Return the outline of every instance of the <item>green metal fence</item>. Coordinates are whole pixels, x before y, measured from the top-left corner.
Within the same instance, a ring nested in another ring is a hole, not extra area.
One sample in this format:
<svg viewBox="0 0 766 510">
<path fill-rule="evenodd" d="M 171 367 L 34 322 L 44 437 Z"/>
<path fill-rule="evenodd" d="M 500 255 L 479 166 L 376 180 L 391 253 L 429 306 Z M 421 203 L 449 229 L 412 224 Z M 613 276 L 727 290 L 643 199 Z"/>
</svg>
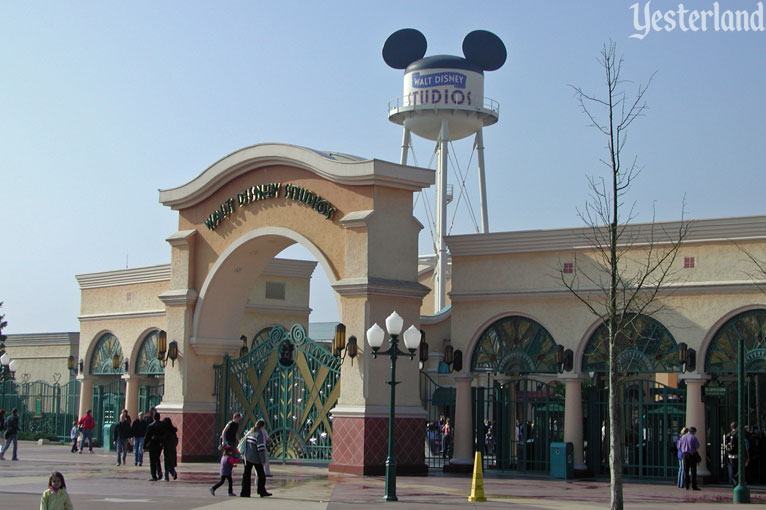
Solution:
<svg viewBox="0 0 766 510">
<path fill-rule="evenodd" d="M 678 461 L 675 450 L 675 442 L 681 429 L 685 424 L 685 389 L 670 387 L 652 380 L 638 379 L 629 379 L 618 384 L 618 406 L 623 443 L 623 475 L 631 477 L 650 479 L 674 479 L 678 470 Z M 608 475 L 608 439 L 609 435 L 608 402 L 608 388 L 598 387 L 584 391 L 585 427 L 588 435 L 586 457 L 588 466 L 598 466 L 593 475 Z"/>
<path fill-rule="evenodd" d="M 13 380 L 8 380 L 0 384 L 0 407 L 8 412 L 14 408 L 18 409 L 20 420 L 20 436 L 27 438 L 44 438 L 53 440 L 68 441 L 72 423 L 77 419 L 80 391 L 80 382 L 76 380 L 71 380 L 64 384 L 56 383 L 52 384 L 42 381 L 17 383 Z"/>
</svg>

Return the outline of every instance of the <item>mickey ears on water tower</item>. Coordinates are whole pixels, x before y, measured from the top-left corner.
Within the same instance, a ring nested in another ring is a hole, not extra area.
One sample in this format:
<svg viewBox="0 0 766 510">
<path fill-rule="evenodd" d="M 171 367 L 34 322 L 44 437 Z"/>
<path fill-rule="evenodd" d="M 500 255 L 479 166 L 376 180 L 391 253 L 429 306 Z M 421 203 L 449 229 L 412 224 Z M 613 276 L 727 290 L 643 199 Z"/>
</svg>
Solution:
<svg viewBox="0 0 766 510">
<path fill-rule="evenodd" d="M 485 30 L 477 30 L 470 33 L 465 37 L 462 45 L 463 53 L 466 59 L 486 71 L 493 71 L 499 69 L 505 63 L 507 56 L 506 48 L 501 39 L 493 33 Z"/>
<path fill-rule="evenodd" d="M 406 28 L 395 32 L 387 38 L 382 50 L 383 59 L 391 67 L 395 69 L 405 69 L 412 63 L 424 57 L 427 47 L 426 37 L 416 29 Z M 463 41 L 463 53 L 466 59 L 486 71 L 493 71 L 499 69 L 506 61 L 507 53 L 505 46 L 499 37 L 487 30 L 477 30 L 468 34 Z"/>
<path fill-rule="evenodd" d="M 427 47 L 427 42 L 425 36 L 416 29 L 406 28 L 397 31 L 390 35 L 384 44 L 382 51 L 382 55 L 385 62 L 391 67 L 395 69 L 405 69 L 412 63 L 424 57 Z"/>
</svg>

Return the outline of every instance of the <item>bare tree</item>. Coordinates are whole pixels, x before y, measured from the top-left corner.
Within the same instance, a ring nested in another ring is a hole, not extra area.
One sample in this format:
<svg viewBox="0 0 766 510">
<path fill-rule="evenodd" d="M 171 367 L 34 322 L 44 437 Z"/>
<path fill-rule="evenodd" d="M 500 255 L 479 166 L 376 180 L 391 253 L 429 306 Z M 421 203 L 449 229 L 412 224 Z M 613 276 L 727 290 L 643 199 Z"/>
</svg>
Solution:
<svg viewBox="0 0 766 510">
<path fill-rule="evenodd" d="M 578 213 L 586 226 L 586 253 L 575 261 L 571 274 L 559 269 L 560 281 L 580 301 L 603 322 L 608 332 L 609 446 L 609 464 L 611 483 L 611 510 L 623 510 L 623 441 L 617 397 L 618 374 L 616 340 L 630 331 L 639 316 L 657 314 L 663 307 L 658 295 L 674 275 L 673 265 L 689 225 L 682 220 L 671 227 L 650 223 L 629 225 L 635 216 L 634 205 L 624 212 L 623 199 L 640 170 L 635 156 L 625 161 L 624 152 L 629 127 L 646 112 L 645 96 L 653 76 L 643 85 L 634 86 L 621 78 L 623 59 L 617 53 L 615 44 L 611 42 L 603 47 L 598 62 L 604 73 L 606 89 L 604 96 L 586 94 L 580 87 L 572 86 L 579 105 L 593 127 L 606 139 L 606 156 L 600 160 L 608 169 L 608 177 L 588 177 L 590 199 Z"/>
</svg>

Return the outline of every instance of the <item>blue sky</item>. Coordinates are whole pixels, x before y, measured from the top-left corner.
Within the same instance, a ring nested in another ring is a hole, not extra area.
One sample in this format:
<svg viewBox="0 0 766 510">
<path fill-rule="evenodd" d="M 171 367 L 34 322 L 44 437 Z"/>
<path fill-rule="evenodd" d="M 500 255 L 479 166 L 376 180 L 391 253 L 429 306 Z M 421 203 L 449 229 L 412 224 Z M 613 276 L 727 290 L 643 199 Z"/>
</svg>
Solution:
<svg viewBox="0 0 766 510">
<path fill-rule="evenodd" d="M 490 230 L 501 231 L 580 226 L 576 211 L 587 200 L 587 175 L 602 175 L 603 140 L 588 126 L 568 85 L 574 84 L 600 95 L 604 77 L 595 60 L 605 41 L 614 40 L 625 59 L 623 76 L 640 84 L 657 72 L 647 97 L 649 109 L 631 131 L 626 154 L 635 154 L 644 170 L 625 201 L 637 203 L 638 221 L 678 219 L 685 195 L 688 218 L 706 218 L 764 214 L 764 118 L 766 32 L 650 31 L 643 40 L 636 39 L 631 1 L 350 2 L 180 1 L 152 2 L 53 2 L 0 0 L 0 171 L 2 178 L 3 247 L 0 258 L 3 275 L 0 295 L 9 333 L 78 331 L 79 291 L 74 274 L 168 263 L 170 250 L 164 239 L 176 230 L 177 215 L 159 204 L 157 190 L 183 185 L 226 154 L 259 142 L 282 142 L 398 162 L 401 128 L 387 121 L 386 102 L 402 94 L 402 72 L 385 66 L 380 53 L 383 42 L 395 29 L 415 27 L 428 38 L 428 54 L 460 54 L 463 37 L 474 29 L 487 29 L 499 35 L 508 48 L 508 61 L 500 70 L 486 73 L 485 95 L 500 102 L 500 121 L 485 131 Z M 332 320 L 335 313 L 325 294 L 312 299 L 312 320 Z M 424 167 L 431 158 L 432 143 L 415 140 L 415 156 Z M 471 158 L 470 141 L 454 143 L 459 162 L 465 166 Z M 720 8 L 757 9 L 757 1 L 720 2 Z M 677 10 L 678 2 L 652 0 L 650 10 Z M 713 9 L 713 1 L 686 1 L 686 9 Z M 460 218 L 451 233 L 472 233 L 472 224 Z M 432 251 L 425 241 L 421 253 Z"/>
</svg>

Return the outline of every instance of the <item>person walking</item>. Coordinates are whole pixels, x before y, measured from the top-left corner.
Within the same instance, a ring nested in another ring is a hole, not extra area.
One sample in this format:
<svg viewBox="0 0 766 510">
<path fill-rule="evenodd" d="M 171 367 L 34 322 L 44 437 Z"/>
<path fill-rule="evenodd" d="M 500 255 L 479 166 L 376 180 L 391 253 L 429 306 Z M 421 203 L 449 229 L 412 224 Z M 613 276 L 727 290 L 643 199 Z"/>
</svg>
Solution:
<svg viewBox="0 0 766 510">
<path fill-rule="evenodd" d="M 167 417 L 162 421 L 162 426 L 164 433 L 164 437 L 163 441 L 164 447 L 163 453 L 165 473 L 165 481 L 169 481 L 169 478 L 172 474 L 173 480 L 177 480 L 177 474 L 176 470 L 177 462 L 177 443 L 178 445 L 177 429 L 172 423 L 171 418 Z"/>
<path fill-rule="evenodd" d="M 115 428 L 115 441 L 117 452 L 117 460 L 116 465 L 126 464 L 126 459 L 128 447 L 128 440 L 132 437 L 131 428 L 131 420 L 126 409 L 121 414 L 119 422 Z"/>
<path fill-rule="evenodd" d="M 14 461 L 18 461 L 17 450 L 17 436 L 19 429 L 19 420 L 17 408 L 13 408 L 10 416 L 5 419 L 5 432 L 4 436 L 6 441 L 0 453 L 0 460 L 5 460 L 5 453 L 9 448 L 12 442 L 13 446 L 12 459 Z"/>
<path fill-rule="evenodd" d="M 449 417 L 446 417 L 441 429 L 442 437 L 442 455 L 444 459 L 451 458 L 452 433 L 452 429 Z"/>
<path fill-rule="evenodd" d="M 683 453 L 684 473 L 684 479 L 685 489 L 700 490 L 697 483 L 697 465 L 701 459 L 698 450 L 700 446 L 699 440 L 696 437 L 696 427 L 688 427 L 688 432 L 681 437 L 678 442 L 678 449 Z"/>
<path fill-rule="evenodd" d="M 66 489 L 66 484 L 63 475 L 59 472 L 53 472 L 49 478 L 48 487 L 43 493 L 41 497 L 40 510 L 73 510 L 73 505 Z"/>
<path fill-rule="evenodd" d="M 676 442 L 677 457 L 679 461 L 679 468 L 677 480 L 677 488 L 685 488 L 685 472 L 683 458 L 683 454 L 680 448 L 680 440 L 682 436 L 689 432 L 686 426 L 680 430 L 680 434 Z"/>
<path fill-rule="evenodd" d="M 142 466 L 144 449 L 144 441 L 148 425 L 139 415 L 133 422 L 131 426 L 131 434 L 133 438 L 134 458 L 134 465 L 138 466 Z"/>
<path fill-rule="evenodd" d="M 233 490 L 232 469 L 240 462 L 234 455 L 234 448 L 228 445 L 224 446 L 223 454 L 220 460 L 220 481 L 214 485 L 209 490 L 211 495 L 215 495 L 215 490 L 222 486 L 226 480 L 228 483 L 228 496 L 236 496 Z"/>
<path fill-rule="evenodd" d="M 153 422 L 148 426 L 144 442 L 144 448 L 149 450 L 150 461 L 151 481 L 156 481 L 162 478 L 162 473 L 160 459 L 163 448 L 164 431 L 162 425 L 160 413 L 155 411 L 153 418 Z"/>
<path fill-rule="evenodd" d="M 80 425 L 82 437 L 81 437 L 79 453 L 82 454 L 84 448 L 85 440 L 88 439 L 89 452 L 93 454 L 93 439 L 92 435 L 95 427 L 95 421 L 92 415 L 92 410 L 88 409 L 85 416 L 82 417 L 78 422 L 78 427 Z"/>
<path fill-rule="evenodd" d="M 242 417 L 241 413 L 237 412 L 233 414 L 232 419 L 225 426 L 221 433 L 219 450 L 220 449 L 227 445 L 231 446 L 232 448 L 236 448 L 237 444 L 237 438 L 239 426 Z"/>
<path fill-rule="evenodd" d="M 744 456 L 738 449 L 739 443 L 739 439 L 737 427 L 737 422 L 730 423 L 730 431 L 725 438 L 725 448 L 728 464 L 728 473 L 729 483 L 733 486 L 737 486 L 739 481 L 739 460 L 744 457 L 746 469 L 749 461 L 748 452 L 749 454 L 749 442 L 746 435 L 745 440 L 745 449 Z"/>
<path fill-rule="evenodd" d="M 266 447 L 263 431 L 265 423 L 264 419 L 259 419 L 256 423 L 255 427 L 246 435 L 244 448 L 245 466 L 242 480 L 240 497 L 250 497 L 251 491 L 251 479 L 253 466 L 257 474 L 257 493 L 262 497 L 267 497 L 273 495 L 265 490 L 265 474 L 263 469 L 264 455 Z"/>
<path fill-rule="evenodd" d="M 70 439 L 72 442 L 71 453 L 75 453 L 77 450 L 78 439 L 80 434 L 80 429 L 77 424 L 77 420 L 75 420 L 71 429 L 70 430 Z"/>
</svg>

